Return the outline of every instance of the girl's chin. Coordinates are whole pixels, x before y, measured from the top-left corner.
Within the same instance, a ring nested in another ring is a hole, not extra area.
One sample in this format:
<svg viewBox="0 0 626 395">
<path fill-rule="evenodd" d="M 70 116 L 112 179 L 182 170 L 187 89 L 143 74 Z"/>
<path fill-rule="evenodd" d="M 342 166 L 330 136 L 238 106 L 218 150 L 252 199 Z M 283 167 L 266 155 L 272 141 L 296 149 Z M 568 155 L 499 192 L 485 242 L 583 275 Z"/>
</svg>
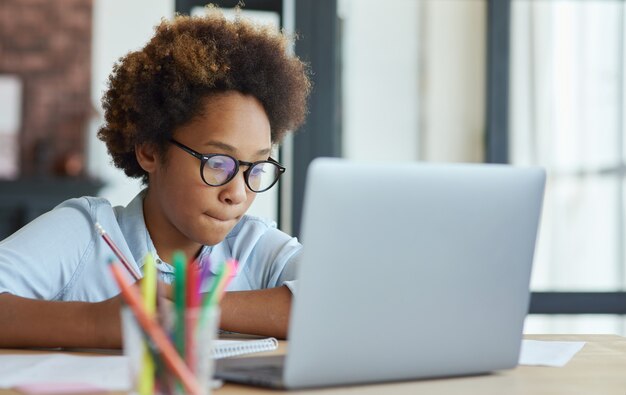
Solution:
<svg viewBox="0 0 626 395">
<path fill-rule="evenodd" d="M 216 229 L 214 228 L 209 231 L 205 231 L 202 236 L 198 238 L 201 244 L 206 245 L 215 245 L 221 243 L 226 237 L 232 228 L 232 227 Z"/>
<path fill-rule="evenodd" d="M 202 224 L 197 224 L 200 225 L 196 229 L 193 239 L 199 243 L 205 245 L 216 245 L 223 241 L 237 223 L 237 219 L 235 219 L 224 221 L 214 218 L 208 215 L 204 215 L 204 219 Z"/>
</svg>

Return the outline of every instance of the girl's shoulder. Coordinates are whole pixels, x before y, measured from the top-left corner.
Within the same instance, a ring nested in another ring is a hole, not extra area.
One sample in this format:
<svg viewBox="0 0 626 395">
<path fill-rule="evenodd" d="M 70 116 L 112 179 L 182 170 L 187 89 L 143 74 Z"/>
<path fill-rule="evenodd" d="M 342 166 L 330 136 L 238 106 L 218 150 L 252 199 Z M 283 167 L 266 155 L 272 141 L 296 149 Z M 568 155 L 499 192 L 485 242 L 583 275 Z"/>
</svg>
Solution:
<svg viewBox="0 0 626 395">
<path fill-rule="evenodd" d="M 111 203 L 106 198 L 91 196 L 81 196 L 83 197 L 72 198 L 65 201 L 56 206 L 55 209 L 66 207 L 74 208 L 79 209 L 86 209 L 90 211 L 99 210 L 112 210 Z"/>
</svg>

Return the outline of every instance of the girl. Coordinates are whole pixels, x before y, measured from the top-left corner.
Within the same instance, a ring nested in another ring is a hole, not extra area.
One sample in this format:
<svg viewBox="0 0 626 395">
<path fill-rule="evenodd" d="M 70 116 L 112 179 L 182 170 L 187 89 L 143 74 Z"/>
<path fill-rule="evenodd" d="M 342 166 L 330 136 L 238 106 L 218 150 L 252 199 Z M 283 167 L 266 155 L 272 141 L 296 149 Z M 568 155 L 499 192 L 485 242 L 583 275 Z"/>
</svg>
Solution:
<svg viewBox="0 0 626 395">
<path fill-rule="evenodd" d="M 177 16 L 172 22 L 162 21 L 152 39 L 143 49 L 128 54 L 115 65 L 103 101 L 106 119 L 97 136 L 106 144 L 114 164 L 130 177 L 141 178 L 147 187 L 125 207 L 112 207 L 105 199 L 89 197 L 67 200 L 0 243 L 0 347 L 89 347 L 116 348 L 121 346 L 119 311 L 121 300 L 106 261 L 113 255 L 93 227 L 98 221 L 140 272 L 146 254 L 155 255 L 160 281 L 170 284 L 173 279 L 172 254 L 176 249 L 199 259 L 209 256 L 214 263 L 234 256 L 239 262 L 239 270 L 221 304 L 223 330 L 286 337 L 296 263 L 302 245 L 277 229 L 273 223 L 245 214 L 257 195 L 273 187 L 285 169 L 270 156 L 272 146 L 279 143 L 287 131 L 297 129 L 304 120 L 310 84 L 305 64 L 287 53 L 286 36 L 240 19 L 228 22 L 218 10 L 211 9 L 206 17 Z"/>
</svg>

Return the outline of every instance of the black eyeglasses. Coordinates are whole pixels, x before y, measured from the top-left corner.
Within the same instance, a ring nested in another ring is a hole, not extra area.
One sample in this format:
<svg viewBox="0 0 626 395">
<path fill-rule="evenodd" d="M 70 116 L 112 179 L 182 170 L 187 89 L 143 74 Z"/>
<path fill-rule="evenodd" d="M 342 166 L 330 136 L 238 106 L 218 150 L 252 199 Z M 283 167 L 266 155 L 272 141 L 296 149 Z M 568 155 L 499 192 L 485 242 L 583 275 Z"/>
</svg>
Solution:
<svg viewBox="0 0 626 395">
<path fill-rule="evenodd" d="M 244 172 L 244 179 L 246 184 L 251 191 L 258 193 L 266 191 L 275 184 L 286 169 L 271 157 L 266 160 L 254 162 L 247 162 L 239 160 L 229 155 L 223 154 L 201 154 L 171 138 L 170 142 L 182 149 L 186 152 L 200 160 L 200 174 L 202 179 L 207 185 L 216 187 L 224 185 L 231 181 L 238 173 L 240 165 L 249 167 Z"/>
</svg>

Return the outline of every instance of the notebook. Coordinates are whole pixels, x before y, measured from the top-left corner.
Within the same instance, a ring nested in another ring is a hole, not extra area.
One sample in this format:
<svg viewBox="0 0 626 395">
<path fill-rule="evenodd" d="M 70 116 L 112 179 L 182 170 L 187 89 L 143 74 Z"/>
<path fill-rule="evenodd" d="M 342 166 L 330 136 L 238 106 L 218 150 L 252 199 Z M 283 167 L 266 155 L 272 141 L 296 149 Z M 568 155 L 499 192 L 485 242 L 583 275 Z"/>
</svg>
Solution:
<svg viewBox="0 0 626 395">
<path fill-rule="evenodd" d="M 247 354 L 263 352 L 276 350 L 278 346 L 278 341 L 274 338 L 263 338 L 265 339 L 243 340 L 232 340 L 220 339 L 214 340 L 212 353 L 214 359 L 218 359 Z"/>
<path fill-rule="evenodd" d="M 545 171 L 539 168 L 517 168 L 506 165 L 389 163 L 360 163 L 337 159 L 318 159 L 311 164 L 307 175 L 301 237 L 304 246 L 298 274 L 299 280 L 290 318 L 288 354 L 284 356 L 264 356 L 217 360 L 216 377 L 242 383 L 291 389 L 478 374 L 515 367 L 519 357 L 523 324 L 529 301 L 529 283 L 545 183 Z"/>
</svg>

